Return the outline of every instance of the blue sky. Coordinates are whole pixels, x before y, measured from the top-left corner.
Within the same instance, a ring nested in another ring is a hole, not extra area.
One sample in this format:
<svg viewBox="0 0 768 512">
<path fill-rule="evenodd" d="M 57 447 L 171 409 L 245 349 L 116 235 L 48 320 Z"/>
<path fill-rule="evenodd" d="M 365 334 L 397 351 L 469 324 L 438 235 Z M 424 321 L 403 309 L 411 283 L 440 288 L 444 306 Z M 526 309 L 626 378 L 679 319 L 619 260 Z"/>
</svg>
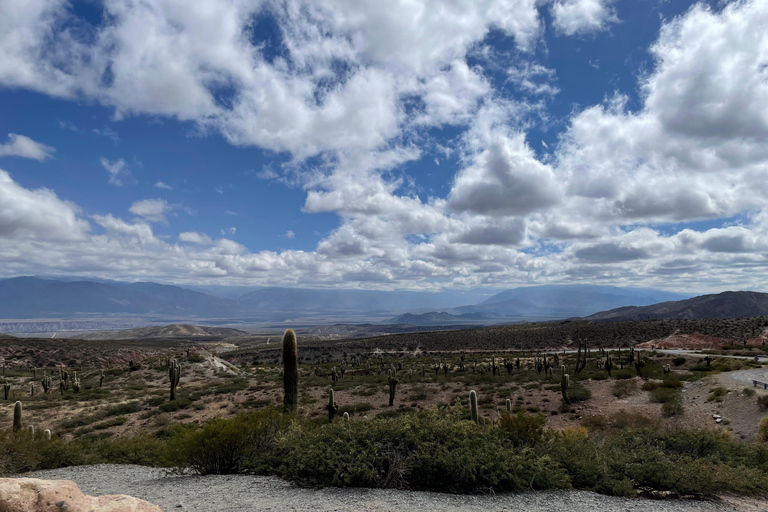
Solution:
<svg viewBox="0 0 768 512">
<path fill-rule="evenodd" d="M 61 274 L 161 282 L 431 290 L 555 283 L 611 284 L 699 292 L 738 288 L 765 290 L 768 243 L 768 6 L 763 2 L 704 3 L 634 0 L 465 0 L 405 2 L 398 6 L 355 0 L 229 1 L 30 0 L 0 4 L 0 278 L 26 274 Z"/>
</svg>

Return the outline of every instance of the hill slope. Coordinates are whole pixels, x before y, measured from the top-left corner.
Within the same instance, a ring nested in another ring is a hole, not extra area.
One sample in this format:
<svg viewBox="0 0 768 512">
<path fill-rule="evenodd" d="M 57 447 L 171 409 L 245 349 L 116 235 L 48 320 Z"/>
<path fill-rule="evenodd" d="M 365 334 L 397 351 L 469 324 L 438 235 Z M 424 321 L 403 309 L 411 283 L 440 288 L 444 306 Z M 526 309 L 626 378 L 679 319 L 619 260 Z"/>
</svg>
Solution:
<svg viewBox="0 0 768 512">
<path fill-rule="evenodd" d="M 97 339 L 101 340 L 110 339 L 114 340 L 119 339 L 165 338 L 206 336 L 225 337 L 249 335 L 246 331 L 230 328 L 213 327 L 185 324 L 172 324 L 170 325 L 129 329 L 117 331 L 99 332 L 84 334 L 79 334 L 72 336 L 81 339 Z"/>
<path fill-rule="evenodd" d="M 640 307 L 624 307 L 601 312 L 586 317 L 587 320 L 616 321 L 659 319 L 687 319 L 751 317 L 768 315 L 768 294 L 748 291 L 730 291 L 717 294 L 705 295 L 679 301 L 672 301 Z"/>
</svg>

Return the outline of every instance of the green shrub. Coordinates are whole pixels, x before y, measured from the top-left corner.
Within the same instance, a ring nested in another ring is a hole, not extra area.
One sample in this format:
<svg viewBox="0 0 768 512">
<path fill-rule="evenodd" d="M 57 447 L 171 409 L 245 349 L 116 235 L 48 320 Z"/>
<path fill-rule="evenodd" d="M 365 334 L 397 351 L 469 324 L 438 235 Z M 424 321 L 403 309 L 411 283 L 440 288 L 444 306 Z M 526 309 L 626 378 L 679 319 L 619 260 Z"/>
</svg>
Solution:
<svg viewBox="0 0 768 512">
<path fill-rule="evenodd" d="M 722 402 L 723 397 L 727 394 L 728 389 L 721 387 L 715 387 L 710 389 L 710 393 L 707 399 L 709 401 Z"/>
<path fill-rule="evenodd" d="M 202 428 L 194 428 L 179 426 L 172 432 L 171 451 L 176 462 L 181 465 L 189 467 L 201 474 L 228 474 L 237 473 L 249 469 L 259 472 L 272 463 L 270 459 L 275 453 L 277 433 L 288 425 L 288 419 L 274 408 L 270 407 L 259 411 L 240 414 L 231 419 L 215 418 L 206 423 Z"/>
<path fill-rule="evenodd" d="M 621 369 L 613 372 L 612 371 L 614 379 L 621 380 L 631 379 L 635 377 L 636 373 L 628 369 Z"/>
<path fill-rule="evenodd" d="M 673 400 L 668 402 L 663 403 L 662 408 L 662 415 L 665 417 L 680 416 L 684 414 L 684 408 L 680 400 Z"/>
<path fill-rule="evenodd" d="M 677 357 L 675 357 L 672 361 L 673 365 L 678 366 L 679 366 L 683 365 L 686 361 L 685 357 L 679 356 Z"/>
<path fill-rule="evenodd" d="M 532 445 L 541 442 L 544 437 L 546 418 L 543 414 L 530 414 L 521 410 L 516 413 L 512 414 L 505 411 L 502 415 L 499 422 L 499 429 L 506 434 L 515 446 L 520 446 L 525 444 Z"/>
<path fill-rule="evenodd" d="M 763 417 L 759 423 L 756 435 L 756 441 L 763 443 L 768 442 L 768 417 Z"/>
<path fill-rule="evenodd" d="M 568 388 L 568 398 L 573 402 L 585 401 L 591 399 L 591 391 L 583 386 L 578 382 L 572 382 Z"/>
<path fill-rule="evenodd" d="M 659 387 L 652 390 L 649 394 L 651 402 L 658 403 L 665 403 L 677 400 L 679 400 L 679 393 L 677 390 L 663 387 Z"/>
<path fill-rule="evenodd" d="M 611 390 L 613 395 L 620 399 L 628 397 L 637 392 L 637 384 L 635 380 L 620 380 L 614 382 Z"/>
<path fill-rule="evenodd" d="M 763 410 L 768 409 L 768 395 L 760 395 L 762 396 L 758 396 L 757 401 L 758 406 Z"/>
</svg>

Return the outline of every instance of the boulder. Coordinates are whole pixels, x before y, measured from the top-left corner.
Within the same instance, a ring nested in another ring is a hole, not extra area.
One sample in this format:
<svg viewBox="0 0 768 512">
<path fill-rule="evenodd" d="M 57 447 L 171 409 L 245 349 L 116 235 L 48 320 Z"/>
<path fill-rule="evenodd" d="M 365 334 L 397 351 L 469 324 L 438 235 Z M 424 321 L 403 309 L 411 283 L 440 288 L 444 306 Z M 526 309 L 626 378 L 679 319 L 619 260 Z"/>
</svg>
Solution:
<svg viewBox="0 0 768 512">
<path fill-rule="evenodd" d="M 0 512 L 157 512 L 163 512 L 160 508 L 143 500 L 124 495 L 112 495 L 93 497 L 82 493 L 74 482 L 66 480 L 45 480 L 30 478 L 0 478 Z"/>
</svg>

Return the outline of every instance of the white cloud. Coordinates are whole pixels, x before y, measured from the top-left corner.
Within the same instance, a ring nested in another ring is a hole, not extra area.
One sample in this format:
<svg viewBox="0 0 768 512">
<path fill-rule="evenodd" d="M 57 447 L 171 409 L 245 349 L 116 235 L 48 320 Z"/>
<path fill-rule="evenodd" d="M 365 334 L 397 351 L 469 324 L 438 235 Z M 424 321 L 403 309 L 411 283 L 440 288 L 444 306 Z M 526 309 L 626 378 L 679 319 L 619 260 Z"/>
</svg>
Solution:
<svg viewBox="0 0 768 512">
<path fill-rule="evenodd" d="M 105 158 L 100 159 L 101 164 L 109 174 L 108 184 L 120 187 L 125 185 L 136 184 L 137 182 L 133 176 L 125 161 L 121 159 L 111 162 Z"/>
<path fill-rule="evenodd" d="M 537 159 L 521 134 L 510 137 L 498 135 L 488 148 L 478 155 L 473 163 L 459 173 L 449 195 L 448 204 L 454 211 L 504 215 L 526 215 L 547 208 L 553 207 L 561 201 L 561 193 L 552 169 Z"/>
<path fill-rule="evenodd" d="M 154 187 L 161 189 L 168 190 L 173 190 L 173 187 L 167 184 L 162 181 L 159 181 L 155 183 Z"/>
<path fill-rule="evenodd" d="M 560 33 L 569 36 L 592 33 L 607 29 L 608 23 L 614 23 L 618 21 L 615 11 L 612 6 L 613 0 L 556 0 L 551 6 L 551 12 L 555 29 Z"/>
<path fill-rule="evenodd" d="M 292 230 L 288 230 L 283 236 L 290 239 L 294 239 L 295 238 L 295 234 Z"/>
<path fill-rule="evenodd" d="M 768 4 L 758 1 L 729 3 L 718 12 L 699 5 L 664 25 L 651 51 L 656 63 L 640 77 L 640 106 L 632 112 L 621 94 L 573 112 L 558 145 L 541 157 L 526 143 L 525 132 L 533 121 L 546 121 L 545 103 L 557 92 L 555 71 L 534 60 L 540 25 L 535 1 L 437 1 L 386 3 L 359 0 L 259 2 L 107 2 L 105 21 L 82 41 L 65 5 L 32 1 L 0 5 L 0 83 L 63 97 L 83 97 L 113 107 L 116 117 L 144 114 L 188 120 L 203 134 L 216 129 L 232 143 L 289 153 L 286 165 L 264 166 L 257 176 L 306 189 L 305 212 L 336 212 L 342 220 L 312 251 L 252 251 L 228 238 L 236 229 L 222 229 L 220 240 L 195 232 L 180 233 L 176 244 L 155 236 L 151 223 L 161 221 L 175 207 L 158 198 L 132 204 L 133 222 L 109 215 L 91 217 L 98 235 L 73 207 L 49 191 L 27 190 L 14 183 L 5 188 L 29 199 L 27 211 L 47 201 L 65 214 L 67 229 L 50 227 L 49 220 L 3 219 L 1 236 L 14 237 L 14 244 L 0 244 L 0 257 L 8 274 L 53 269 L 187 280 L 218 279 L 230 283 L 328 285 L 346 282 L 365 287 L 501 286 L 508 283 L 599 282 L 712 290 L 720 283 L 749 286 L 765 269 L 768 189 L 768 81 L 766 75 Z M 568 36 L 594 33 L 617 21 L 611 1 L 559 0 L 550 5 L 556 30 Z M 478 52 L 491 28 L 513 37 L 517 47 L 506 71 L 508 81 L 528 102 L 503 97 L 484 67 L 468 66 L 467 51 Z M 460 162 L 448 196 L 428 196 L 407 174 L 407 163 L 439 154 L 443 174 Z M 245 37 L 247 24 L 266 5 L 276 14 L 282 38 L 277 58 Z M 122 185 L 132 178 L 124 161 L 103 161 L 113 184 Z M 427 129 L 449 125 L 458 135 L 450 141 L 432 141 Z M 708 218 L 716 228 L 699 231 L 679 228 L 678 223 Z M 46 242 L 46 235 L 71 232 L 78 242 Z M 310 169 L 301 162 L 318 154 Z"/>
<path fill-rule="evenodd" d="M 0 169 L 0 239 L 13 240 L 25 239 L 45 241 L 58 240 L 83 240 L 89 230 L 88 222 L 78 217 L 79 209 L 74 204 L 60 199 L 53 191 L 43 188 L 32 190 L 24 188 L 14 181 L 6 171 Z"/>
<path fill-rule="evenodd" d="M 183 232 L 178 235 L 179 241 L 184 242 L 197 244 L 204 245 L 212 245 L 213 241 L 208 235 L 195 232 Z"/>
<path fill-rule="evenodd" d="M 52 157 L 55 149 L 51 147 L 25 136 L 12 133 L 8 133 L 8 142 L 0 145 L 0 157 L 7 156 L 14 156 L 33 159 L 43 161 Z"/>
<path fill-rule="evenodd" d="M 166 222 L 165 214 L 172 210 L 172 206 L 168 204 L 166 200 L 157 198 L 159 199 L 148 199 L 136 201 L 130 206 L 129 211 L 133 214 L 150 222 Z"/>
</svg>

